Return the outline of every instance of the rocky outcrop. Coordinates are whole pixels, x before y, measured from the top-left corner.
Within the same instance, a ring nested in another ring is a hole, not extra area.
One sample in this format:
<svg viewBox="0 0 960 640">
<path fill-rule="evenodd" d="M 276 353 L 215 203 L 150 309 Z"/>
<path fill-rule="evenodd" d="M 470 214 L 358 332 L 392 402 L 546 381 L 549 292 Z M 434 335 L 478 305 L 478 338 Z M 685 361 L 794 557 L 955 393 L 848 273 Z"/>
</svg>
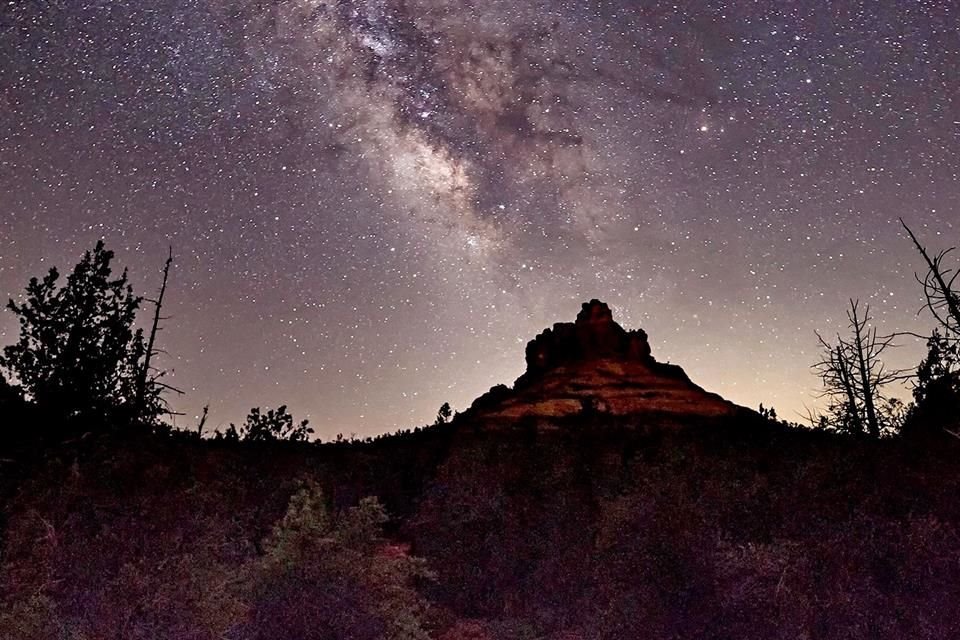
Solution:
<svg viewBox="0 0 960 640">
<path fill-rule="evenodd" d="M 606 304 L 596 299 L 584 304 L 574 323 L 556 323 L 527 344 L 526 351 L 527 378 L 534 378 L 557 367 L 588 361 L 606 359 L 647 363 L 654 363 L 646 333 L 641 329 L 628 332 L 613 320 L 612 313 Z"/>
<path fill-rule="evenodd" d="M 608 306 L 596 299 L 584 304 L 574 323 L 557 323 L 528 343 L 526 350 L 526 370 L 511 389 L 500 384 L 476 400 L 463 417 L 490 423 L 503 423 L 523 419 L 544 421 L 581 416 L 655 416 L 673 421 L 687 421 L 691 419 L 727 417 L 746 410 L 694 384 L 679 366 L 657 362 L 652 356 L 647 334 L 641 329 L 628 331 L 615 322 Z"/>
</svg>

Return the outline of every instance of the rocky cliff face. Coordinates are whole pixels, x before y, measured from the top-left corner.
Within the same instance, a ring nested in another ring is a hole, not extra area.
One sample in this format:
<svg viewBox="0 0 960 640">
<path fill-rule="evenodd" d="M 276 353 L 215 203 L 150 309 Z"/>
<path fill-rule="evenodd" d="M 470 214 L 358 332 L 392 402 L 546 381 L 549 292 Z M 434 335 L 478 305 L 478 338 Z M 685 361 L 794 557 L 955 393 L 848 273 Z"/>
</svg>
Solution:
<svg viewBox="0 0 960 640">
<path fill-rule="evenodd" d="M 693 383 L 679 366 L 660 363 L 653 358 L 646 333 L 642 329 L 627 331 L 614 321 L 609 306 L 597 300 L 591 300 L 582 307 L 574 323 L 557 323 L 528 343 L 526 350 L 526 372 L 516 380 L 512 389 L 499 385 L 476 400 L 464 416 L 482 422 L 499 423 L 522 419 L 547 421 L 581 415 L 651 416 L 680 421 L 691 419 L 726 417 L 746 410 L 702 389 Z"/>
</svg>

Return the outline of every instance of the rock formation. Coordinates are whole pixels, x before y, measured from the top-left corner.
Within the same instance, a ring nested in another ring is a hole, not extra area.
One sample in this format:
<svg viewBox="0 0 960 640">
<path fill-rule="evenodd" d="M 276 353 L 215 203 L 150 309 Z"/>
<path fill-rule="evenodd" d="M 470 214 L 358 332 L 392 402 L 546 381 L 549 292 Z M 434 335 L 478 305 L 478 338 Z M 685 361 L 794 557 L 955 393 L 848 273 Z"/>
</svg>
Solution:
<svg viewBox="0 0 960 640">
<path fill-rule="evenodd" d="M 502 423 L 523 419 L 545 422 L 558 419 L 597 415 L 651 417 L 673 421 L 730 416 L 747 410 L 695 385 L 679 366 L 657 362 L 652 356 L 646 333 L 642 329 L 627 331 L 614 321 L 609 306 L 597 300 L 590 300 L 582 308 L 574 323 L 556 323 L 529 342 L 526 348 L 526 372 L 516 380 L 512 389 L 499 385 L 476 400 L 464 416 L 481 422 Z"/>
</svg>

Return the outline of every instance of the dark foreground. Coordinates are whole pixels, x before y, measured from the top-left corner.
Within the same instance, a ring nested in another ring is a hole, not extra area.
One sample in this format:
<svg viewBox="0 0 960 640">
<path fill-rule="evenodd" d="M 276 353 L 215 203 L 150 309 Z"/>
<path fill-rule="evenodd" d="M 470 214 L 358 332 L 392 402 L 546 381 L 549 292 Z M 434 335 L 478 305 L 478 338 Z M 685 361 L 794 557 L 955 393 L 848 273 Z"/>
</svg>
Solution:
<svg viewBox="0 0 960 640">
<path fill-rule="evenodd" d="M 960 630 L 960 441 L 919 444 L 895 440 L 861 441 L 754 420 L 673 427 L 624 424 L 594 416 L 547 429 L 530 424 L 501 429 L 476 428 L 465 421 L 365 444 L 226 443 L 157 435 L 92 435 L 36 450 L 15 447 L 0 459 L 0 497 L 3 503 L 0 585 L 0 639 L 402 639 L 741 639 L 958 638 Z"/>
</svg>

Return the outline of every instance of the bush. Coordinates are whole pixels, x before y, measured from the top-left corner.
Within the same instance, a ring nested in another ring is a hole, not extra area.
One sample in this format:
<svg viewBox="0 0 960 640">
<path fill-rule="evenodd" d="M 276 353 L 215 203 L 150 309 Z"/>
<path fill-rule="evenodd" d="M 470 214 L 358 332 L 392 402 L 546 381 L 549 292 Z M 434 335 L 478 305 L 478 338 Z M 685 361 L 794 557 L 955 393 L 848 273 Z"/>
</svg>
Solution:
<svg viewBox="0 0 960 640">
<path fill-rule="evenodd" d="M 307 441 L 314 430 L 308 426 L 308 421 L 304 420 L 299 423 L 295 424 L 291 415 L 287 413 L 287 407 L 283 405 L 275 410 L 269 410 L 264 415 L 258 407 L 253 408 L 247 416 L 244 424 L 238 427 L 232 423 L 224 434 L 217 433 L 219 438 L 235 441 L 239 440 L 259 442 L 274 441 L 287 441 L 302 442 Z"/>
<path fill-rule="evenodd" d="M 319 486 L 308 480 L 291 498 L 286 513 L 274 527 L 264 545 L 265 555 L 254 575 L 253 637 L 265 639 L 277 638 L 383 640 L 428 640 L 425 624 L 426 605 L 414 588 L 414 580 L 429 576 L 421 560 L 409 556 L 404 548 L 387 543 L 380 533 L 387 517 L 377 498 L 366 498 L 338 518 L 331 518 Z"/>
</svg>

